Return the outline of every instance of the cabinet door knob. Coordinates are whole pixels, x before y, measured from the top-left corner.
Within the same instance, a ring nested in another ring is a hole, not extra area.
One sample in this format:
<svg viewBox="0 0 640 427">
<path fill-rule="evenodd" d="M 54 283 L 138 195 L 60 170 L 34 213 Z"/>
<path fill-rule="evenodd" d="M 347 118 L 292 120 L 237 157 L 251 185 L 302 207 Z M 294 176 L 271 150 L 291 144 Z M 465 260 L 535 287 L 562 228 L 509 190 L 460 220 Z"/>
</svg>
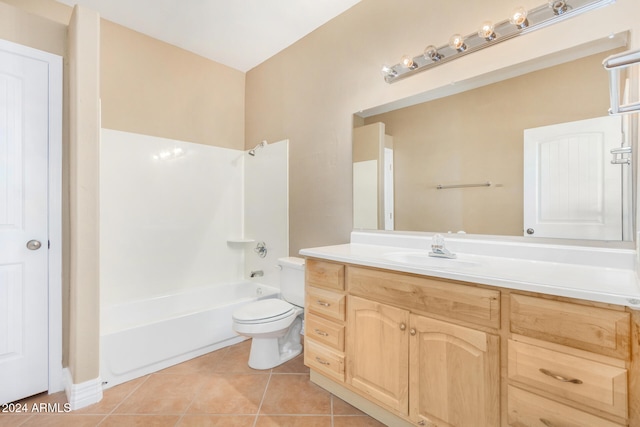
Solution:
<svg viewBox="0 0 640 427">
<path fill-rule="evenodd" d="M 400 330 L 402 331 L 406 330 L 406 325 L 405 323 L 401 323 L 399 326 Z"/>
<path fill-rule="evenodd" d="M 410 331 L 410 335 L 415 336 L 417 332 L 415 328 L 411 328 Z"/>
<path fill-rule="evenodd" d="M 554 373 L 548 370 L 541 368 L 538 370 L 545 375 L 546 375 L 556 380 L 563 382 L 571 383 L 576 384 L 580 384 L 584 383 L 581 380 L 572 378 L 568 378 Z"/>
</svg>

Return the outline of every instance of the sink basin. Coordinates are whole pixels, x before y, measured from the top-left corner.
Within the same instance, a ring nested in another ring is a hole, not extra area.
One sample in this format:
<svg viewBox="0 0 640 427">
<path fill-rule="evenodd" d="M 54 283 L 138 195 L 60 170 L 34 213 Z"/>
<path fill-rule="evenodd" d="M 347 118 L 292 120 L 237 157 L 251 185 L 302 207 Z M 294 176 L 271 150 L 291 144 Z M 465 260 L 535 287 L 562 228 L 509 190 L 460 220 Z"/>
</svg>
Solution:
<svg viewBox="0 0 640 427">
<path fill-rule="evenodd" d="M 384 254 L 384 259 L 394 262 L 415 266 L 441 268 L 454 269 L 478 267 L 479 263 L 470 260 L 460 259 L 460 254 L 457 258 L 451 259 L 428 256 L 428 252 L 391 252 Z"/>
</svg>

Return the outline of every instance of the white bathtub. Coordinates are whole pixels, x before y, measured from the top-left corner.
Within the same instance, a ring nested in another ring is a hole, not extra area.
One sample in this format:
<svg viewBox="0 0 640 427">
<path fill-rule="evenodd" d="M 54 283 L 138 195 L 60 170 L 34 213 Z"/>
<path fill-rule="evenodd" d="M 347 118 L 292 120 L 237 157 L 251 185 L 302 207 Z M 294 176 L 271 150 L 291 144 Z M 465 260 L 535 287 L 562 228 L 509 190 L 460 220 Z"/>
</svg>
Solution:
<svg viewBox="0 0 640 427">
<path fill-rule="evenodd" d="M 243 341 L 245 337 L 238 336 L 232 329 L 232 313 L 235 308 L 252 300 L 279 297 L 279 289 L 261 284 L 246 281 L 237 283 L 215 285 L 188 290 L 182 293 L 108 306 L 101 309 L 101 335 L 100 352 L 101 376 L 105 389 L 113 386 L 207 353 Z"/>
</svg>

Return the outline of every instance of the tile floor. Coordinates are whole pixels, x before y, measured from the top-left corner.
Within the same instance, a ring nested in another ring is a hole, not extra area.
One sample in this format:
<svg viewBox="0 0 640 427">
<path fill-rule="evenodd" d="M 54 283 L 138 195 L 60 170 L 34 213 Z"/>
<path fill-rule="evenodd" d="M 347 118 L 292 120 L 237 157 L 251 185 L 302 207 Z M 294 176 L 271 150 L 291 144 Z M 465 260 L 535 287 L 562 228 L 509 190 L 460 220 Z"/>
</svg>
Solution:
<svg viewBox="0 0 640 427">
<path fill-rule="evenodd" d="M 105 390 L 102 402 L 68 413 L 28 413 L 14 414 L 0 413 L 0 426 L 47 427 L 123 426 L 158 427 L 170 426 L 191 427 L 195 426 L 252 427 L 298 426 L 311 427 L 375 427 L 384 425 L 309 381 L 309 372 L 300 356 L 272 370 L 256 371 L 247 366 L 250 341 L 219 350 L 158 372 Z M 63 392 L 50 395 L 40 395 L 20 401 L 32 409 L 34 403 L 49 403 L 63 407 L 66 398 Z"/>
</svg>

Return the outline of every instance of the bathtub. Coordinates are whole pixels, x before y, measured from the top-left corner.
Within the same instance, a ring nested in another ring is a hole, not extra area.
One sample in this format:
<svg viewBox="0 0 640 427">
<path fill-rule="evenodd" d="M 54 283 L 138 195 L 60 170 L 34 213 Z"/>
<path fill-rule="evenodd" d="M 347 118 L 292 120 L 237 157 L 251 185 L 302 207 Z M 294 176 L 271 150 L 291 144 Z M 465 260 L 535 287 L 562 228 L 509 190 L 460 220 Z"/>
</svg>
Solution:
<svg viewBox="0 0 640 427">
<path fill-rule="evenodd" d="M 247 338 L 237 335 L 232 329 L 232 313 L 235 308 L 254 300 L 279 297 L 279 289 L 274 287 L 247 281 L 242 282 L 208 286 L 193 289 L 180 293 L 108 306 L 101 309 L 100 365 L 103 387 L 108 388 L 113 386 L 230 345 L 240 342 Z"/>
</svg>

